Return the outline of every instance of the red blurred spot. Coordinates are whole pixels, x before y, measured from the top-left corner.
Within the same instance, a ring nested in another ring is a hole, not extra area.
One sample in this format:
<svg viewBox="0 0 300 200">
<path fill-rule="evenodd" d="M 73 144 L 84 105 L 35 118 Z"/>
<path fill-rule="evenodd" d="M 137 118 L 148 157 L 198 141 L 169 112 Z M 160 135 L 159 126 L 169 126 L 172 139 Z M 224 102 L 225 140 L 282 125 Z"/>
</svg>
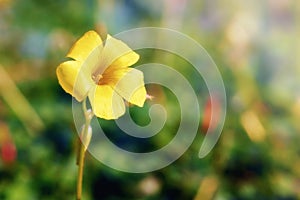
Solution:
<svg viewBox="0 0 300 200">
<path fill-rule="evenodd" d="M 221 111 L 220 104 L 220 100 L 215 96 L 211 96 L 213 97 L 209 97 L 206 101 L 204 109 L 204 113 L 202 123 L 201 130 L 202 130 L 204 134 L 206 134 L 209 127 L 211 127 L 211 130 L 213 130 L 217 127 L 219 120 Z M 214 105 L 214 112 L 212 109 L 212 105 Z"/>
<path fill-rule="evenodd" d="M 17 154 L 17 151 L 15 145 L 12 141 L 6 141 L 2 143 L 1 148 L 1 157 L 4 163 L 7 164 L 13 164 L 15 162 Z"/>
</svg>

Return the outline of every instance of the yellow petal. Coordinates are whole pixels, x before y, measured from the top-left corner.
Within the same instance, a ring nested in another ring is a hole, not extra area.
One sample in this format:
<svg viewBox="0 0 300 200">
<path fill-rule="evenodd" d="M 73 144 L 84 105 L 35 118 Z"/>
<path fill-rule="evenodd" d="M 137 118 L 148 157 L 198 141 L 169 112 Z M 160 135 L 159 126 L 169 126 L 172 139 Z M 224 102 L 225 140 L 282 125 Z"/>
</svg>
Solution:
<svg viewBox="0 0 300 200">
<path fill-rule="evenodd" d="M 114 74 L 114 76 L 119 76 L 118 82 L 114 83 L 113 87 L 116 91 L 119 94 L 125 99 L 129 102 L 136 105 L 141 107 L 143 106 L 146 99 L 146 90 L 144 86 L 144 80 L 143 73 L 140 71 L 136 69 L 130 68 L 128 68 L 124 70 L 117 70 Z"/>
<path fill-rule="evenodd" d="M 108 85 L 98 85 L 92 89 L 89 93 L 89 98 L 94 114 L 98 117 L 103 118 L 108 120 L 111 119 L 116 119 L 123 115 L 125 112 L 125 105 L 123 99 Z"/>
<path fill-rule="evenodd" d="M 93 83 L 91 79 L 81 72 L 79 73 L 81 65 L 80 62 L 76 61 L 67 61 L 62 63 L 57 67 L 56 72 L 58 79 L 59 83 L 66 92 L 70 94 L 74 97 L 77 99 L 75 100 L 82 101 L 87 95 L 88 91 L 91 87 Z"/>
<path fill-rule="evenodd" d="M 88 56 L 83 62 L 82 60 L 82 71 L 88 75 L 91 76 L 99 74 L 102 74 L 100 73 L 95 73 L 97 70 L 104 71 L 101 64 L 102 60 L 100 59 L 102 58 L 101 53 L 103 47 L 104 46 L 100 45 L 93 50 L 91 52 Z"/>
<path fill-rule="evenodd" d="M 122 68 L 130 66 L 136 63 L 139 59 L 139 55 L 133 51 L 133 50 L 120 40 L 114 38 L 109 35 L 107 35 L 107 39 L 104 46 L 102 54 L 103 56 L 103 62 L 104 67 L 108 67 L 111 69 L 105 69 L 108 70 L 114 70 L 117 68 Z"/>
<path fill-rule="evenodd" d="M 67 57 L 72 58 L 75 60 L 82 62 L 83 62 L 86 60 L 93 50 L 100 46 L 102 46 L 102 41 L 99 35 L 94 31 L 88 31 L 74 44 L 67 55 Z"/>
</svg>

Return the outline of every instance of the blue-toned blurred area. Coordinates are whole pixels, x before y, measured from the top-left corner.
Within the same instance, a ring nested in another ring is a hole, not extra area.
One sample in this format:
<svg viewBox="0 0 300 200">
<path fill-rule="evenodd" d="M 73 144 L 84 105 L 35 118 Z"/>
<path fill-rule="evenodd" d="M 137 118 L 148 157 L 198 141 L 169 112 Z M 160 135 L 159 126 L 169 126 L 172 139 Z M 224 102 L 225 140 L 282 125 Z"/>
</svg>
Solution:
<svg viewBox="0 0 300 200">
<path fill-rule="evenodd" d="M 85 1 L 51 0 L 0 0 L 0 199 L 6 200 L 31 199 L 75 199 L 77 171 L 76 158 L 77 135 L 72 114 L 72 97 L 63 90 L 58 83 L 55 71 L 58 65 L 66 60 L 65 56 L 75 41 L 87 31 L 93 29 L 103 36 L 107 33 L 113 35 L 129 29 L 144 27 L 160 27 L 173 29 L 186 34 L 203 46 L 215 62 L 223 78 L 227 96 L 227 115 L 221 136 L 215 147 L 205 158 L 199 159 L 198 153 L 210 121 L 211 113 L 211 100 L 221 105 L 217 98 L 210 100 L 205 83 L 200 76 L 195 75 L 189 64 L 174 56 L 165 56 L 166 52 L 148 49 L 140 50 L 140 63 L 157 62 L 172 65 L 190 81 L 198 96 L 201 118 L 197 135 L 192 145 L 180 158 L 170 165 L 154 172 L 135 174 L 116 171 L 99 162 L 90 153 L 86 154 L 83 188 L 83 200 L 101 199 L 116 200 L 120 199 L 163 200 L 184 199 L 205 200 L 216 199 L 245 200 L 262 199 L 287 200 L 300 199 L 300 100 L 300 0 L 227 1 L 205 0 L 156 0 L 150 1 L 128 0 L 89 0 Z M 170 112 L 164 128 L 154 138 L 141 140 L 128 135 L 119 130 L 113 121 L 100 120 L 110 140 L 129 151 L 142 152 L 153 151 L 162 147 L 172 140 L 179 125 L 180 111 L 176 97 L 167 88 L 154 84 L 146 85 L 148 95 L 154 96 L 153 100 L 148 100 L 143 108 L 133 107 L 129 108 L 133 120 L 142 126 L 149 123 L 148 108 L 157 103 L 166 106 Z"/>
</svg>

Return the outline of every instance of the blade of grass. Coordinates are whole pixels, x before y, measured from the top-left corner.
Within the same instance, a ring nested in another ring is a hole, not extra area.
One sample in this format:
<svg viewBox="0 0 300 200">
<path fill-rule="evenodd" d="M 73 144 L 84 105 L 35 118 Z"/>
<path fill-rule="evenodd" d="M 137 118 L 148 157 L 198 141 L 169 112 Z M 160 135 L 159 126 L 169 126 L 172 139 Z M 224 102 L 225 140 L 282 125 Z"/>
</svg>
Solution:
<svg viewBox="0 0 300 200">
<path fill-rule="evenodd" d="M 0 95 L 6 103 L 13 111 L 23 124 L 26 129 L 31 136 L 33 136 L 39 131 L 43 129 L 44 129 L 44 123 L 25 97 L 18 88 L 15 83 L 11 78 L 2 65 L 0 63 Z"/>
</svg>

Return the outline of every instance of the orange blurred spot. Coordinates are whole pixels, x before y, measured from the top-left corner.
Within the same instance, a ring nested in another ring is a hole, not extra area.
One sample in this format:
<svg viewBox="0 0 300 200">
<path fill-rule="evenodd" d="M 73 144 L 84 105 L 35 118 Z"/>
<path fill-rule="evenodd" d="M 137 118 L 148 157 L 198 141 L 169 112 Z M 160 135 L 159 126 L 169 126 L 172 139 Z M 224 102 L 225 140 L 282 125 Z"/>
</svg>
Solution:
<svg viewBox="0 0 300 200">
<path fill-rule="evenodd" d="M 204 113 L 203 118 L 201 130 L 206 134 L 207 131 L 210 126 L 213 131 L 217 126 L 219 121 L 221 108 L 220 107 L 220 103 L 219 99 L 215 96 L 211 97 L 209 97 L 206 102 L 204 109 Z M 212 110 L 212 105 L 216 105 L 215 106 L 214 110 Z"/>
</svg>

